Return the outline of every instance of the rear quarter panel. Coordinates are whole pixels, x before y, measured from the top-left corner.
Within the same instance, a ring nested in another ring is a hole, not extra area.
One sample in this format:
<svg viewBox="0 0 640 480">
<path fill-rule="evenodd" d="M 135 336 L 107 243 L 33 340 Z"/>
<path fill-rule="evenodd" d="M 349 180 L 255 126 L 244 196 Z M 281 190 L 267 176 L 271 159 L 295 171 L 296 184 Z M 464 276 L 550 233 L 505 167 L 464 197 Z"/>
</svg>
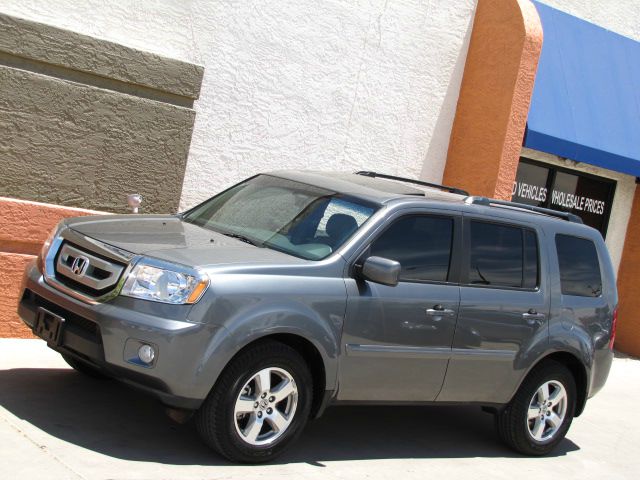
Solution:
<svg viewBox="0 0 640 480">
<path fill-rule="evenodd" d="M 604 384 L 609 372 L 613 356 L 608 347 L 612 327 L 613 315 L 618 303 L 618 298 L 613 267 L 604 240 L 599 232 L 589 227 L 565 222 L 547 222 L 547 250 L 550 261 L 551 283 L 551 312 L 549 326 L 549 353 L 558 352 L 567 352 L 573 354 L 583 364 L 587 377 L 587 396 L 593 396 Z M 603 285 L 600 297 L 585 297 L 562 294 L 559 265 L 555 239 L 558 234 L 575 236 L 593 241 L 597 249 Z"/>
</svg>

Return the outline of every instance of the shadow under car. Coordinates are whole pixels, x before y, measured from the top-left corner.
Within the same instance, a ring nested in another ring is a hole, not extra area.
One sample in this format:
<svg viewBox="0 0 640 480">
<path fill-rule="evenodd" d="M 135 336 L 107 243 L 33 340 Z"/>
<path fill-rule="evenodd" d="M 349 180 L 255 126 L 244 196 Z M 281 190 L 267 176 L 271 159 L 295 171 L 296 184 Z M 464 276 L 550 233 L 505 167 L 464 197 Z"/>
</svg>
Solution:
<svg viewBox="0 0 640 480">
<path fill-rule="evenodd" d="M 180 465 L 228 465 L 227 461 L 210 450 L 200 442 L 192 423 L 176 424 L 165 415 L 163 406 L 153 399 L 114 381 L 93 379 L 68 369 L 21 368 L 0 371 L 0 404 L 11 413 L 56 438 L 102 454 L 122 459 Z M 326 461 L 403 458 L 517 457 L 521 455 L 506 449 L 495 434 L 492 416 L 473 406 L 341 406 L 329 408 L 321 418 L 310 423 L 294 447 L 273 463 L 307 463 L 319 466 Z M 566 438 L 550 456 L 560 456 L 579 449 L 577 445 Z"/>
</svg>

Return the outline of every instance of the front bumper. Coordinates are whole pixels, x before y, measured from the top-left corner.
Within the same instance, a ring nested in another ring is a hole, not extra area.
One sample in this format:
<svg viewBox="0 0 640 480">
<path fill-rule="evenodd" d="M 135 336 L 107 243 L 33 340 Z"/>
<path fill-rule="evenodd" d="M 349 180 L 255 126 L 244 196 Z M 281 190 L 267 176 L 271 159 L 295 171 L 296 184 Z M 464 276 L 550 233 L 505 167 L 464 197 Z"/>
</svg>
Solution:
<svg viewBox="0 0 640 480">
<path fill-rule="evenodd" d="M 107 375 L 154 395 L 168 406 L 183 409 L 197 409 L 206 397 L 215 380 L 202 376 L 202 359 L 212 339 L 223 328 L 212 324 L 190 322 L 187 317 L 190 305 L 164 305 L 142 300 L 120 297 L 105 303 L 90 305 L 59 291 L 46 283 L 34 261 L 26 269 L 23 281 L 22 297 L 18 307 L 18 314 L 29 328 L 33 329 L 40 306 L 65 319 L 65 326 L 58 345 L 48 344 L 52 349 L 93 365 Z M 153 345 L 156 350 L 156 357 L 150 366 L 141 365 L 136 356 L 137 346 L 144 343 Z"/>
</svg>

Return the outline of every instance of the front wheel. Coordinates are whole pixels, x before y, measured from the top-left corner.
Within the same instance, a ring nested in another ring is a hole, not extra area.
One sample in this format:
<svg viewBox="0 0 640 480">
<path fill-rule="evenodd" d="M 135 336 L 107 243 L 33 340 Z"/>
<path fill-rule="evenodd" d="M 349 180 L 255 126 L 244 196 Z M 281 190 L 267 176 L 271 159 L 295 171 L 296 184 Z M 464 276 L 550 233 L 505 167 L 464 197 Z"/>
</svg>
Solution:
<svg viewBox="0 0 640 480">
<path fill-rule="evenodd" d="M 234 358 L 222 373 L 218 381 L 196 415 L 197 430 L 206 444 L 230 460 L 236 462 L 259 463 L 271 460 L 284 451 L 302 432 L 310 413 L 312 393 L 312 378 L 305 361 L 296 350 L 278 342 L 269 341 L 250 347 Z"/>
<path fill-rule="evenodd" d="M 544 455 L 552 451 L 564 438 L 571 424 L 574 415 L 576 403 L 576 387 L 573 375 L 564 365 L 554 361 L 547 361 L 538 366 L 525 380 L 511 402 L 501 411 L 497 413 L 497 427 L 500 437 L 514 450 L 527 455 Z"/>
</svg>

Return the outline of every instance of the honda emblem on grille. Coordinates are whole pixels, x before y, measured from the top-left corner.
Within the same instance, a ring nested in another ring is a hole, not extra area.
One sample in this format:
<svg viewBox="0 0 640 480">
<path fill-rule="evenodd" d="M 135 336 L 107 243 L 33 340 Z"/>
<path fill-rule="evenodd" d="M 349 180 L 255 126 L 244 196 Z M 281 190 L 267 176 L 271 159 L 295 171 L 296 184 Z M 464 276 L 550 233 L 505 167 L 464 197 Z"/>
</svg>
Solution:
<svg viewBox="0 0 640 480">
<path fill-rule="evenodd" d="M 71 270 L 74 275 L 79 277 L 84 275 L 89 267 L 90 263 L 88 258 L 83 256 L 77 256 L 73 261 L 71 266 Z"/>
</svg>

